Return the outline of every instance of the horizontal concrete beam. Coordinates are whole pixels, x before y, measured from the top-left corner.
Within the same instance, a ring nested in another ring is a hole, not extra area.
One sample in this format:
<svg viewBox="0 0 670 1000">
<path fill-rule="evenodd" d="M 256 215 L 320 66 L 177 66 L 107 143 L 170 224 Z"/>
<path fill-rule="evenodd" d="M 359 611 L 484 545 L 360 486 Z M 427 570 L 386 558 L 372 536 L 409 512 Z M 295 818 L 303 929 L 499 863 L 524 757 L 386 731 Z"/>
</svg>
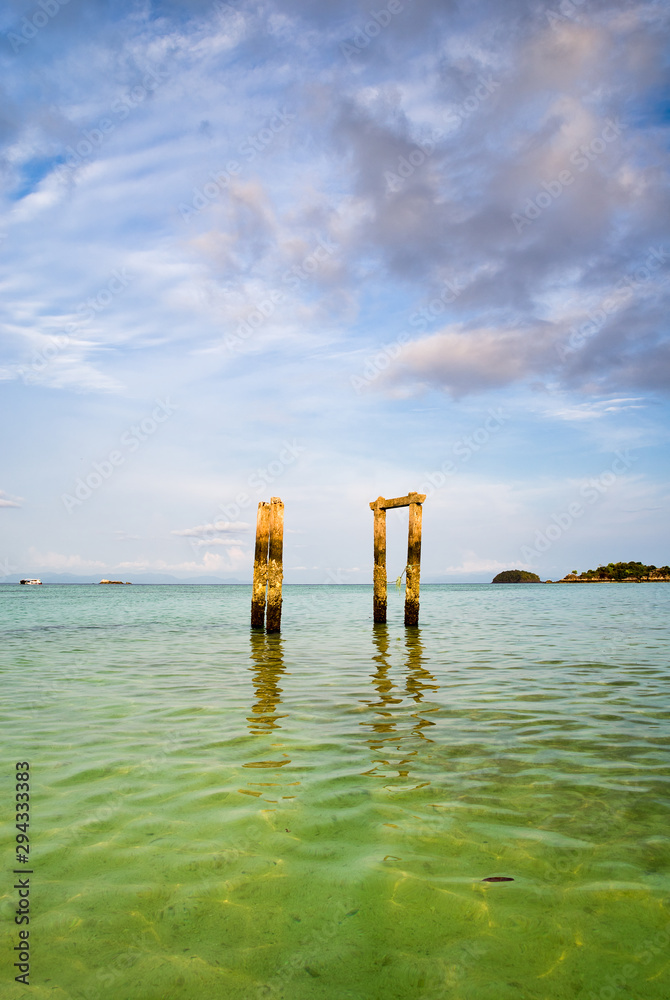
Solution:
<svg viewBox="0 0 670 1000">
<path fill-rule="evenodd" d="M 369 504 L 371 510 L 379 509 L 384 510 L 392 508 L 399 508 L 408 506 L 413 503 L 423 503 L 426 498 L 426 494 L 419 494 L 415 492 L 411 492 L 406 496 L 398 498 L 386 499 L 380 496 L 377 500 Z"/>
</svg>

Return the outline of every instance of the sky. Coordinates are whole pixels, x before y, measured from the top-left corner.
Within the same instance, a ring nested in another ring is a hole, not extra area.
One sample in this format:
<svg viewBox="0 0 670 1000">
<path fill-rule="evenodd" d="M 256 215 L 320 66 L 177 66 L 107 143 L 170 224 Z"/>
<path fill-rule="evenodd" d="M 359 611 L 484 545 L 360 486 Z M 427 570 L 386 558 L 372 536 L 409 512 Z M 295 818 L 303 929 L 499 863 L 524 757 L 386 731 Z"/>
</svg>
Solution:
<svg viewBox="0 0 670 1000">
<path fill-rule="evenodd" d="M 670 386 L 668 184 L 668 4 L 659 2 L 488 0 L 343 0 L 163 0 L 6 0 L 0 12 L 0 275 L 2 458 L 0 465 L 0 582 L 27 577 L 251 581 L 257 504 L 278 495 L 285 503 L 284 578 L 286 583 L 372 583 L 372 499 L 424 492 L 422 582 L 488 582 L 500 570 L 523 567 L 551 580 L 614 560 L 669 564 L 668 393 Z M 388 512 L 388 576 L 395 579 L 406 562 L 407 509 Z"/>
</svg>

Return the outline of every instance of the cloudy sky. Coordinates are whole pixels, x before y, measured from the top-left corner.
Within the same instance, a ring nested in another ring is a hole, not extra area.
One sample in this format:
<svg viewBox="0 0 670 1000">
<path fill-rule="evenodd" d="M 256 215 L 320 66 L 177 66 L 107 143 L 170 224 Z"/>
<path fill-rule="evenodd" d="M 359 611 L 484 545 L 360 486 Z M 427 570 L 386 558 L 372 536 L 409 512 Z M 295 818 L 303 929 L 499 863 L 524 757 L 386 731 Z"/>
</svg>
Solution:
<svg viewBox="0 0 670 1000">
<path fill-rule="evenodd" d="M 502 568 L 525 567 L 551 578 L 616 560 L 670 562 L 667 455 L 670 354 L 668 331 L 668 5 L 660 1 L 392 0 L 378 4 L 316 0 L 5 0 L 0 15 L 2 201 L 0 205 L 2 438 L 0 575 L 7 582 L 25 575 L 142 578 L 147 574 L 250 580 L 257 501 L 280 495 L 286 504 L 285 582 L 371 582 L 372 499 L 425 491 L 423 581 L 487 581 Z M 407 511 L 389 512 L 389 577 L 404 568 Z"/>
</svg>

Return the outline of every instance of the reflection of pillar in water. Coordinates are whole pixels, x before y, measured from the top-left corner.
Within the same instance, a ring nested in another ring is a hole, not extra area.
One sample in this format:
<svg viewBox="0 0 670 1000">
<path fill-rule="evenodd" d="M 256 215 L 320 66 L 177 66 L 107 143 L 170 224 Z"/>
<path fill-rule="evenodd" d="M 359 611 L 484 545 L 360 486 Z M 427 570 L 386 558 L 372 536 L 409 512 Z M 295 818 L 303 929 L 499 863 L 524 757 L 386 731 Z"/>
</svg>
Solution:
<svg viewBox="0 0 670 1000">
<path fill-rule="evenodd" d="M 423 662 L 424 647 L 421 641 L 421 632 L 420 628 L 405 631 L 406 667 L 407 667 L 406 692 L 419 705 L 424 699 L 424 691 L 438 691 L 439 687 L 434 676 L 424 667 Z M 421 730 L 436 724 L 415 713 L 412 717 L 418 720 L 412 731 L 414 735 L 422 736 Z M 439 711 L 437 706 L 431 707 L 427 705 L 422 708 L 423 713 Z"/>
<path fill-rule="evenodd" d="M 372 676 L 373 684 L 379 695 L 379 701 L 368 703 L 378 717 L 365 725 L 370 726 L 373 731 L 368 742 L 373 753 L 382 755 L 373 757 L 373 769 L 364 773 L 377 775 L 388 779 L 395 776 L 389 772 L 396 772 L 398 778 L 408 778 L 411 760 L 416 751 L 411 752 L 400 759 L 392 760 L 394 750 L 401 750 L 401 742 L 410 734 L 398 732 L 395 706 L 401 705 L 402 697 L 397 697 L 397 689 L 388 674 L 391 668 L 390 655 L 392 651 L 389 641 L 388 627 L 384 624 L 375 624 L 373 628 L 373 641 L 378 653 L 373 658 L 378 667 Z"/>
<path fill-rule="evenodd" d="M 253 672 L 253 679 L 256 701 L 251 710 L 252 714 L 247 720 L 251 733 L 255 735 L 270 732 L 275 729 L 281 728 L 277 720 L 287 716 L 277 714 L 277 710 L 281 703 L 282 688 L 278 685 L 284 670 L 282 640 L 278 634 L 268 635 L 252 631 L 250 635 L 251 651 L 251 658 L 254 663 Z"/>
<path fill-rule="evenodd" d="M 390 707 L 401 702 L 401 698 L 393 697 L 392 692 L 395 686 L 388 674 L 390 668 L 389 655 L 389 641 L 388 628 L 386 624 L 374 624 L 373 629 L 373 640 L 378 652 L 373 658 L 378 667 L 372 676 L 373 684 L 379 695 L 379 701 L 370 703 L 370 707 L 376 710 L 376 714 L 389 721 L 376 720 L 372 724 L 372 729 L 377 733 L 395 733 L 395 722 Z"/>
</svg>

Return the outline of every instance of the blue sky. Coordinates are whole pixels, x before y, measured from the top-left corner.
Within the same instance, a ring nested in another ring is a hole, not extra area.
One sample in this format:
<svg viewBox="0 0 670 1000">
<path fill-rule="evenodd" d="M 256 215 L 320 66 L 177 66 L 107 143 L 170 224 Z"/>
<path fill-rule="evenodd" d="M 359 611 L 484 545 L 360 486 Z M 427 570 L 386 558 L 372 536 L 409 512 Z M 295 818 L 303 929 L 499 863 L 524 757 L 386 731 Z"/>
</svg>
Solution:
<svg viewBox="0 0 670 1000">
<path fill-rule="evenodd" d="M 525 567 L 551 578 L 613 560 L 669 563 L 667 439 L 670 354 L 668 331 L 668 7 L 662 3 L 390 0 L 387 4 L 292 2 L 17 2 L 0 12 L 2 217 L 0 221 L 3 460 L 0 469 L 0 579 L 10 581 L 26 575 L 143 578 L 148 574 L 250 580 L 257 501 L 280 495 L 286 504 L 285 579 L 288 583 L 371 582 L 372 499 L 425 491 L 422 579 L 426 581 L 487 581 L 502 568 Z M 389 577 L 404 567 L 407 512 L 389 512 Z"/>
</svg>

